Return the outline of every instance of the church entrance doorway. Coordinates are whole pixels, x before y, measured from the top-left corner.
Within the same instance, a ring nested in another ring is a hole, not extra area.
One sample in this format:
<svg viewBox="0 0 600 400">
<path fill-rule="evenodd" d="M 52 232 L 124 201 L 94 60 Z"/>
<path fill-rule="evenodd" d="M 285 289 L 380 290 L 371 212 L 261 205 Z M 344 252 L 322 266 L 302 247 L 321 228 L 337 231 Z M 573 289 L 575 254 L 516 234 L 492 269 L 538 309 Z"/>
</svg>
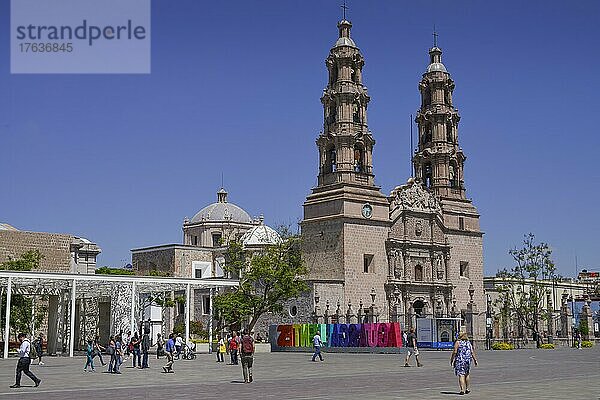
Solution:
<svg viewBox="0 0 600 400">
<path fill-rule="evenodd" d="M 413 309 L 417 318 L 423 318 L 424 316 L 424 302 L 421 300 L 416 300 L 413 304 Z"/>
</svg>

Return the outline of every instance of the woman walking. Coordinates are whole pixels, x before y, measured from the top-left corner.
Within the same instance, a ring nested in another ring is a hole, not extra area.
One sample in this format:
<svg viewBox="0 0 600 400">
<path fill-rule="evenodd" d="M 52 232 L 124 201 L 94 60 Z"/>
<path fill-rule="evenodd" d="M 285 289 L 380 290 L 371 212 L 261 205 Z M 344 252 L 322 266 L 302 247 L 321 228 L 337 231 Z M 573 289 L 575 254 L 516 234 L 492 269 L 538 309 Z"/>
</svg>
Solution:
<svg viewBox="0 0 600 400">
<path fill-rule="evenodd" d="M 109 341 L 106 347 L 106 351 L 110 358 L 108 370 L 109 373 L 115 373 L 116 371 L 117 358 L 116 357 L 116 346 L 115 341 L 113 336 L 110 336 Z"/>
<path fill-rule="evenodd" d="M 94 347 L 94 353 L 92 358 L 95 358 L 97 355 L 103 367 L 105 364 L 102 357 L 102 351 L 106 349 L 100 345 L 99 341 L 100 339 L 98 335 L 96 335 L 94 341 L 93 345 Z"/>
<path fill-rule="evenodd" d="M 85 363 L 84 371 L 88 372 L 88 366 L 92 367 L 91 368 L 91 372 L 94 372 L 95 370 L 94 364 L 93 360 L 94 350 L 93 340 L 90 338 L 87 343 L 86 352 L 86 365 Z"/>
<path fill-rule="evenodd" d="M 162 338 L 160 333 L 158 333 L 157 336 L 157 342 L 156 340 L 157 348 L 157 352 L 156 354 L 158 359 L 163 355 L 164 351 L 164 339 Z"/>
<path fill-rule="evenodd" d="M 478 364 L 475 352 L 466 332 L 462 332 L 455 343 L 453 351 L 451 356 L 450 363 L 455 369 L 455 373 L 458 377 L 460 391 L 460 395 L 468 394 L 470 391 L 470 371 L 471 359 L 477 367 Z"/>
</svg>

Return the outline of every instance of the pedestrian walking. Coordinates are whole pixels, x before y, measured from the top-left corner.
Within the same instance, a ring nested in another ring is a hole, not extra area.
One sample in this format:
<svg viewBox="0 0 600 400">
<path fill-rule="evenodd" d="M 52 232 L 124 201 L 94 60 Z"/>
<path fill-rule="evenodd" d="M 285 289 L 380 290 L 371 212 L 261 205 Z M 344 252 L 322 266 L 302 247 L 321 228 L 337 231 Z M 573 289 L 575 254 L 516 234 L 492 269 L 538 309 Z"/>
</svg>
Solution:
<svg viewBox="0 0 600 400">
<path fill-rule="evenodd" d="M 180 359 L 181 354 L 183 347 L 183 340 L 180 333 L 178 333 L 175 339 L 175 345 L 176 355 L 177 359 Z"/>
<path fill-rule="evenodd" d="M 156 343 L 157 347 L 157 359 L 158 359 L 163 355 L 164 349 L 164 340 L 159 332 L 157 335 L 157 339 Z"/>
<path fill-rule="evenodd" d="M 43 334 L 39 333 L 38 337 L 34 340 L 32 344 L 36 351 L 36 353 L 38 360 L 38 365 L 43 366 L 44 364 L 42 360 L 43 354 Z"/>
<path fill-rule="evenodd" d="M 92 368 L 90 372 L 95 372 L 94 364 L 93 361 L 94 351 L 94 347 L 92 339 L 88 339 L 87 345 L 86 348 L 86 363 L 84 369 L 84 371 L 88 372 L 88 366 Z"/>
<path fill-rule="evenodd" d="M 173 338 L 173 334 L 170 334 L 165 347 L 167 362 L 163 368 L 163 372 L 168 373 L 172 373 L 174 372 L 172 367 L 174 362 L 175 341 Z"/>
<path fill-rule="evenodd" d="M 217 336 L 218 341 L 217 348 L 216 356 L 217 358 L 217 362 L 224 362 L 224 353 L 226 353 L 226 347 L 224 339 L 218 335 Z"/>
<path fill-rule="evenodd" d="M 575 346 L 573 347 L 576 347 L 581 350 L 582 348 L 582 340 L 580 331 L 576 329 L 574 333 Z"/>
<path fill-rule="evenodd" d="M 478 364 L 475 352 L 469 340 L 466 332 L 462 332 L 455 343 L 454 346 L 450 361 L 450 365 L 454 367 L 455 373 L 458 377 L 460 392 L 459 394 L 462 395 L 470 393 L 470 371 L 471 359 L 477 367 Z"/>
<path fill-rule="evenodd" d="M 422 367 L 419 358 L 419 353 L 416 336 L 412 327 L 407 336 L 407 355 L 406 355 L 404 367 L 410 367 L 409 363 L 411 355 L 414 355 L 416 361 L 417 367 Z"/>
<path fill-rule="evenodd" d="M 31 344 L 25 333 L 19 333 L 17 337 L 20 344 L 20 347 L 18 351 L 19 360 L 18 360 L 16 368 L 16 375 L 15 384 L 10 386 L 10 388 L 17 388 L 21 387 L 20 383 L 22 374 L 23 373 L 33 380 L 36 388 L 40 385 L 41 379 L 37 378 L 29 369 L 31 361 L 29 355 L 31 348 Z"/>
<path fill-rule="evenodd" d="M 116 352 L 116 348 L 115 341 L 113 336 L 110 336 L 109 341 L 106 347 L 106 351 L 107 353 L 110 357 L 108 371 L 110 373 L 115 373 L 115 367 L 117 363 Z"/>
<path fill-rule="evenodd" d="M 320 361 L 323 361 L 323 358 L 321 352 L 322 343 L 320 335 L 321 334 L 317 331 L 313 338 L 313 344 L 315 351 L 312 357 L 312 362 L 316 362 L 317 355 L 320 359 Z"/>
<path fill-rule="evenodd" d="M 128 347 L 123 345 L 122 339 L 119 335 L 115 339 L 115 364 L 113 367 L 113 373 L 117 374 L 121 374 L 120 370 L 120 366 L 121 366 L 123 362 L 124 352 L 123 347 Z"/>
<path fill-rule="evenodd" d="M 138 335 L 137 331 L 136 331 L 130 341 L 129 346 L 132 356 L 132 362 L 133 368 L 136 368 L 136 360 L 137 362 L 137 366 L 138 368 L 142 368 L 141 362 L 140 343 L 141 341 Z"/>
<path fill-rule="evenodd" d="M 237 333 L 234 331 L 231 338 L 229 342 L 229 349 L 231 361 L 232 366 L 233 365 L 237 365 L 238 363 L 238 342 Z"/>
<path fill-rule="evenodd" d="M 142 362 L 141 368 L 149 368 L 148 361 L 148 355 L 151 343 L 150 344 L 149 330 L 145 330 L 143 336 L 141 340 Z"/>
<path fill-rule="evenodd" d="M 102 357 L 102 351 L 106 350 L 106 348 L 102 347 L 99 342 L 99 336 L 95 336 L 93 346 L 94 344 L 94 351 L 93 358 L 97 356 L 98 356 L 102 366 L 106 365 L 105 364 Z"/>
<path fill-rule="evenodd" d="M 254 340 L 246 328 L 243 332 L 240 349 L 242 370 L 243 373 L 244 383 L 249 383 L 253 382 L 252 370 L 253 364 L 253 355 L 255 350 L 254 345 Z"/>
</svg>

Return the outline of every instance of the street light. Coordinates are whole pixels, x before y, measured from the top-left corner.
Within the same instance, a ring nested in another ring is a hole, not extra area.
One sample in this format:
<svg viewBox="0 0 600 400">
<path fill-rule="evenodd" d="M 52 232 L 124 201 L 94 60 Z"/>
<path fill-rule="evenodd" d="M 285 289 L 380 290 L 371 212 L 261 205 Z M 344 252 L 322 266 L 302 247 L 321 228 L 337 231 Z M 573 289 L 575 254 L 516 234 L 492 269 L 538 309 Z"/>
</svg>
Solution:
<svg viewBox="0 0 600 400">
<path fill-rule="evenodd" d="M 574 310 L 574 299 L 572 295 L 573 294 L 570 294 L 568 300 L 571 304 L 572 318 L 571 323 L 572 321 L 572 333 L 573 347 L 575 344 L 575 322 L 576 322 Z"/>
<path fill-rule="evenodd" d="M 475 290 L 472 283 L 471 281 L 468 290 L 468 291 L 470 298 L 470 302 L 473 303 L 473 298 Z"/>
<path fill-rule="evenodd" d="M 376 292 L 374 288 L 372 288 L 370 294 L 372 301 L 373 304 L 375 304 Z"/>
<path fill-rule="evenodd" d="M 492 303 L 490 294 L 486 294 L 487 299 L 486 320 L 486 346 L 487 350 L 491 350 L 492 328 L 492 316 L 491 303 Z"/>
</svg>

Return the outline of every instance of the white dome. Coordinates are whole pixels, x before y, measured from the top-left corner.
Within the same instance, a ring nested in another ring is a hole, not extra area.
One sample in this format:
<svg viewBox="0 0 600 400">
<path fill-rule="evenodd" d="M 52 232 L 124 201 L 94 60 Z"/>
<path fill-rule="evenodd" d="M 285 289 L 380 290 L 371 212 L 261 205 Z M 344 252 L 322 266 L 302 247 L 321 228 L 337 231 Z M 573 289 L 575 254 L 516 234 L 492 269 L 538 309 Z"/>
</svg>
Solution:
<svg viewBox="0 0 600 400">
<path fill-rule="evenodd" d="M 445 67 L 442 63 L 436 62 L 430 64 L 427 69 L 427 72 L 447 72 L 446 68 Z"/>
<path fill-rule="evenodd" d="M 201 210 L 192 218 L 191 223 L 196 223 L 204 221 L 228 221 L 246 223 L 251 223 L 252 219 L 249 214 L 240 207 L 232 203 L 214 203 L 205 207 Z"/>
<path fill-rule="evenodd" d="M 273 229 L 268 226 L 262 224 L 253 228 L 248 231 L 241 237 L 241 241 L 244 247 L 262 246 L 269 245 L 274 245 L 282 243 L 282 240 L 279 234 Z"/>
<path fill-rule="evenodd" d="M 229 222 L 248 223 L 253 223 L 252 219 L 248 213 L 240 207 L 232 203 L 227 202 L 227 193 L 222 187 L 217 193 L 217 197 L 218 201 L 205 207 L 195 214 L 190 223 L 197 223 L 205 221 L 217 222 L 221 222 L 225 221 Z"/>
<path fill-rule="evenodd" d="M 352 47 L 356 47 L 356 45 L 354 41 L 351 38 L 347 37 L 339 37 L 334 46 L 335 47 L 347 46 Z"/>
</svg>

